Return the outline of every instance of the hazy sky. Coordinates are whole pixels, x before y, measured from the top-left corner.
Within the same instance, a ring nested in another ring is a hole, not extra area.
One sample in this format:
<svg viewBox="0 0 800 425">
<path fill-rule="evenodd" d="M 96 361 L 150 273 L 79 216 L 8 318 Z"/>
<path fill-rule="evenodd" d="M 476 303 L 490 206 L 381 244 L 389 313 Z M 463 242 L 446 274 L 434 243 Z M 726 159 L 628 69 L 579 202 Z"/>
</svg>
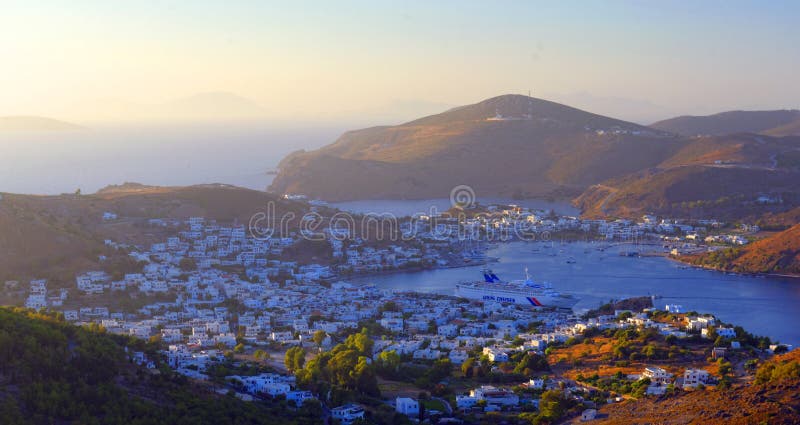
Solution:
<svg viewBox="0 0 800 425">
<path fill-rule="evenodd" d="M 0 1 L 0 115 L 34 114 L 87 119 L 124 104 L 154 105 L 201 92 L 231 92 L 254 101 L 271 117 L 309 120 L 342 116 L 401 104 L 408 108 L 471 103 L 497 94 L 533 90 L 534 96 L 571 100 L 585 107 L 619 109 L 630 118 L 635 114 L 709 113 L 729 109 L 800 108 L 800 24 L 800 2 L 678 1 L 659 2 L 587 1 L 402 1 L 279 1 Z"/>
</svg>

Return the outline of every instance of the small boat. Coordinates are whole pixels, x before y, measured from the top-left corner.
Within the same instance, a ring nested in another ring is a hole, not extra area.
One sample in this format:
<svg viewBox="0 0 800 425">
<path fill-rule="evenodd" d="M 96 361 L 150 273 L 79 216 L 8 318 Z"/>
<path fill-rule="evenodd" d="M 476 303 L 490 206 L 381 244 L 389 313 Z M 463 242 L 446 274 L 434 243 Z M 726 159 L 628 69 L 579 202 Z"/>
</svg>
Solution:
<svg viewBox="0 0 800 425">
<path fill-rule="evenodd" d="M 576 261 L 574 257 L 569 257 L 566 261 L 567 264 L 572 264 L 576 263 Z"/>
</svg>

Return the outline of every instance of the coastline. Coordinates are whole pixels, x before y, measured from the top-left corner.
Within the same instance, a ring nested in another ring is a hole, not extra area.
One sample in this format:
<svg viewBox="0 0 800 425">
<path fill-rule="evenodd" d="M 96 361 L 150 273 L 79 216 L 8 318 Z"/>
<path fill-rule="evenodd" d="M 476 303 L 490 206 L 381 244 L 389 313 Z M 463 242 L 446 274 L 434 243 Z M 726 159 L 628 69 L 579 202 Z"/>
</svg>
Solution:
<svg viewBox="0 0 800 425">
<path fill-rule="evenodd" d="M 800 274 L 767 273 L 757 272 L 739 272 L 731 270 L 727 270 L 717 267 L 694 264 L 674 256 L 670 255 L 665 257 L 672 261 L 680 263 L 694 268 L 718 272 L 728 274 L 732 274 L 749 277 L 758 277 L 787 278 L 796 279 L 800 280 Z"/>
<path fill-rule="evenodd" d="M 351 279 L 363 279 L 373 277 L 377 277 L 404 273 L 409 272 L 418 272 L 425 271 L 464 268 L 475 266 L 483 266 L 500 260 L 496 258 L 491 258 L 486 261 L 457 264 L 450 264 L 441 266 L 425 267 L 415 267 L 400 269 L 398 268 L 373 272 L 347 275 L 348 276 L 339 275 L 332 279 L 333 282 L 345 282 Z"/>
</svg>

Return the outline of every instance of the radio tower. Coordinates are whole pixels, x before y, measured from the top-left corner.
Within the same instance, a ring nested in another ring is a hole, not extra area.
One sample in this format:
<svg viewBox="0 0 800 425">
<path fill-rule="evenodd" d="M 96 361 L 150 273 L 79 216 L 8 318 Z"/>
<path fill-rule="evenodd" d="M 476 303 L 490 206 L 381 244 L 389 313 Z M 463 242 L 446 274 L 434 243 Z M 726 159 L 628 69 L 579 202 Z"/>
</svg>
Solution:
<svg viewBox="0 0 800 425">
<path fill-rule="evenodd" d="M 533 115 L 532 114 L 532 101 L 533 99 L 531 95 L 531 90 L 528 90 L 528 112 L 527 117 L 526 115 L 527 120 L 532 120 Z"/>
</svg>

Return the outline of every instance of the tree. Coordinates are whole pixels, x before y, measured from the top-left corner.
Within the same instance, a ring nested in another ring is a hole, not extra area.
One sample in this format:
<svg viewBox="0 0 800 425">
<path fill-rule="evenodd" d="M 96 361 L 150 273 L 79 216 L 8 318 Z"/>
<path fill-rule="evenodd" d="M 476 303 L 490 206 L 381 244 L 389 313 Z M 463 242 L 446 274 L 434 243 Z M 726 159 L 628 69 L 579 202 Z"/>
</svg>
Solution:
<svg viewBox="0 0 800 425">
<path fill-rule="evenodd" d="M 293 372 L 302 369 L 305 363 L 305 351 L 300 347 L 290 347 L 286 352 L 284 358 L 284 363 L 287 369 Z"/>
<path fill-rule="evenodd" d="M 241 353 L 244 351 L 245 347 L 243 343 L 238 343 L 234 348 L 234 352 L 237 353 Z"/>
<path fill-rule="evenodd" d="M 550 390 L 544 392 L 542 395 L 539 406 L 540 414 L 539 413 L 540 420 L 547 422 L 554 422 L 563 416 L 566 411 L 574 404 L 574 401 L 565 396 L 564 393 L 559 390 Z"/>
<path fill-rule="evenodd" d="M 348 337 L 345 342 L 346 346 L 356 349 L 360 354 L 367 356 L 371 356 L 374 343 L 367 334 L 366 329 L 364 329 L 359 333 L 353 334 Z"/>
<path fill-rule="evenodd" d="M 443 358 L 435 361 L 432 366 L 428 371 L 427 374 L 431 382 L 436 382 L 441 380 L 449 376 L 452 370 L 452 365 L 451 361 L 447 358 Z"/>
<path fill-rule="evenodd" d="M 400 310 L 397 304 L 393 301 L 387 301 L 387 302 L 383 304 L 379 310 L 379 312 L 399 312 Z"/>
<path fill-rule="evenodd" d="M 317 330 L 313 335 L 312 337 L 312 341 L 319 346 L 321 346 L 327 335 L 325 331 L 321 330 Z"/>
<path fill-rule="evenodd" d="M 269 353 L 263 350 L 259 349 L 254 352 L 254 358 L 259 361 L 264 361 L 269 359 L 270 357 Z"/>
<path fill-rule="evenodd" d="M 380 395 L 380 391 L 378 387 L 374 369 L 367 361 L 367 357 L 361 355 L 358 359 L 354 372 L 353 370 L 356 380 L 355 389 L 361 393 L 372 396 L 376 396 Z"/>
<path fill-rule="evenodd" d="M 382 351 L 377 357 L 376 361 L 379 372 L 382 376 L 392 377 L 396 376 L 399 371 L 401 361 L 400 357 L 395 350 Z"/>
<path fill-rule="evenodd" d="M 532 375 L 532 372 L 548 370 L 549 366 L 545 358 L 537 354 L 523 352 L 517 364 L 513 369 L 514 373 L 521 374 L 528 376 Z"/>
<path fill-rule="evenodd" d="M 471 357 L 470 356 L 461 366 L 461 370 L 465 377 L 470 378 L 472 377 L 474 364 L 475 364 L 475 359 Z"/>
<path fill-rule="evenodd" d="M 193 258 L 185 257 L 179 261 L 179 267 L 182 271 L 186 272 L 193 271 L 197 269 L 197 265 L 195 260 Z"/>
<path fill-rule="evenodd" d="M 303 402 L 298 411 L 297 414 L 300 423 L 307 424 L 323 424 L 322 418 L 324 414 L 321 404 L 317 399 L 308 399 Z"/>
</svg>

